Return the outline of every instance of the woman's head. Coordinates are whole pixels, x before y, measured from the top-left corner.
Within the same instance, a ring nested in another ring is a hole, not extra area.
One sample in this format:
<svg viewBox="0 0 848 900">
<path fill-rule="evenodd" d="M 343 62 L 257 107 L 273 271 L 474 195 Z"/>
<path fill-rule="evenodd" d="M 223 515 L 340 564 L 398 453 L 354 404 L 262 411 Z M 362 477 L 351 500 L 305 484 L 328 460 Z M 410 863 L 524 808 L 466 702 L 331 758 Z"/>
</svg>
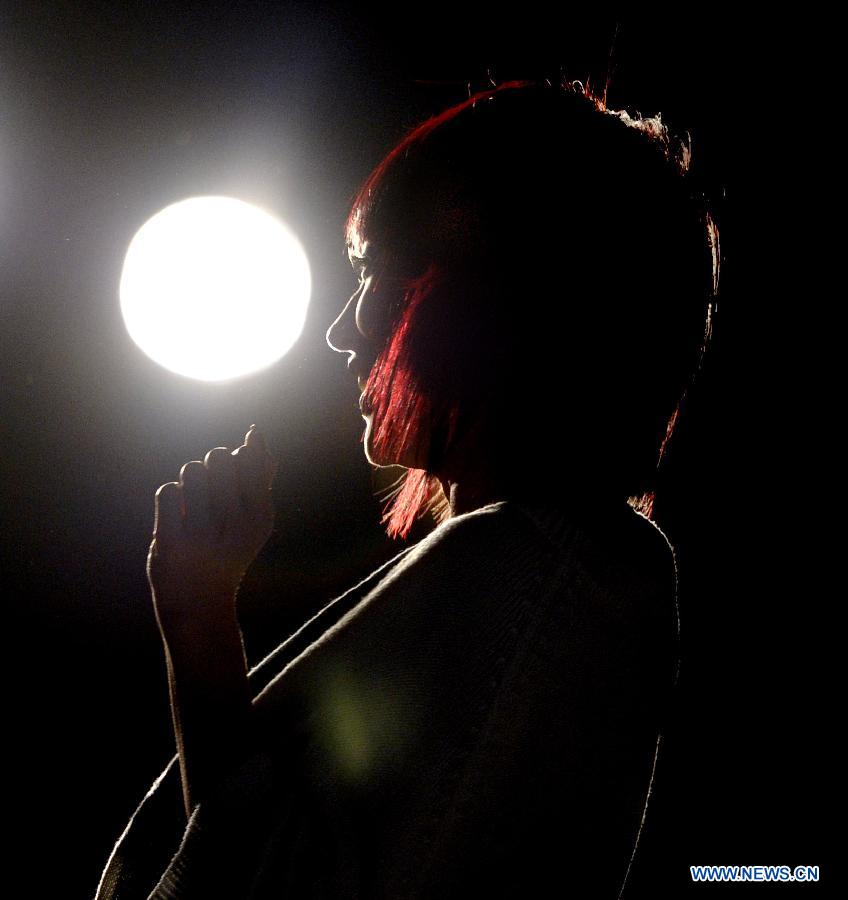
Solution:
<svg viewBox="0 0 848 900">
<path fill-rule="evenodd" d="M 405 534 L 422 508 L 440 494 L 438 478 L 459 465 L 485 465 L 508 481 L 538 480 L 544 466 L 546 493 L 619 495 L 623 499 L 648 490 L 671 422 L 705 345 L 718 275 L 717 230 L 686 177 L 688 146 L 674 147 L 659 119 L 642 120 L 605 109 L 603 103 L 576 86 L 512 82 L 477 94 L 413 129 L 374 170 L 354 200 L 345 235 L 352 257 L 366 257 L 363 282 L 327 336 L 335 347 L 357 353 L 350 365 L 367 379 L 361 403 L 366 416 L 368 457 L 377 464 L 399 463 L 412 469 L 386 517 L 392 534 Z"/>
</svg>

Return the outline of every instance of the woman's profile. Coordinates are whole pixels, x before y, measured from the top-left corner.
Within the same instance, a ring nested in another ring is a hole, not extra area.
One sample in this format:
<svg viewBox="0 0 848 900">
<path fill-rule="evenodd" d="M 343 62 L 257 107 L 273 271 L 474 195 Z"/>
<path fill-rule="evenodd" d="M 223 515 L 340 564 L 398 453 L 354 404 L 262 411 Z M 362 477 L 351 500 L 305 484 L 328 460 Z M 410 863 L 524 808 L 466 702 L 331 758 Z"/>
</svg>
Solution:
<svg viewBox="0 0 848 900">
<path fill-rule="evenodd" d="M 235 453 L 218 447 L 158 490 L 148 573 L 167 660 L 177 752 L 120 837 L 101 878 L 97 898 L 325 898 L 522 897 L 572 891 L 578 897 L 619 897 L 636 850 L 677 665 L 676 569 L 671 546 L 649 517 L 654 476 L 684 395 L 708 344 L 718 278 L 718 232 L 687 174 L 689 147 L 672 139 L 662 122 L 611 110 L 578 83 L 508 82 L 476 94 L 409 131 L 375 168 L 351 204 L 344 240 L 360 284 L 326 334 L 359 383 L 366 457 L 375 466 L 401 465 L 408 471 L 383 515 L 390 535 L 405 537 L 424 510 L 433 512 L 437 527 L 328 605 L 252 670 L 246 664 L 234 601 L 243 574 L 270 535 L 274 515 L 269 489 L 277 466 L 255 426 Z"/>
</svg>

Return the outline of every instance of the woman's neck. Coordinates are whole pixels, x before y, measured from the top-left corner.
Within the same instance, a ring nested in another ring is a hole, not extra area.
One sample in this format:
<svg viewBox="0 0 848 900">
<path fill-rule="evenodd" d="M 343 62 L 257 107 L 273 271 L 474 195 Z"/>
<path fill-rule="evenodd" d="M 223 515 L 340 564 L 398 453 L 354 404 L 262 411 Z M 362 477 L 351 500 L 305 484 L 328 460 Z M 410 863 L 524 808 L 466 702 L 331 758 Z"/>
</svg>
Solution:
<svg viewBox="0 0 848 900">
<path fill-rule="evenodd" d="M 451 517 L 463 514 L 506 498 L 502 493 L 496 490 L 493 485 L 472 485 L 467 482 L 450 481 L 446 479 L 440 478 L 443 490 L 448 501 Z"/>
<path fill-rule="evenodd" d="M 461 431 L 460 439 L 452 446 L 449 456 L 435 472 L 448 503 L 451 518 L 496 502 L 512 498 L 515 492 L 508 486 L 517 484 L 516 473 L 508 471 L 509 465 L 504 465 L 502 456 L 494 457 L 491 448 L 499 446 L 500 435 L 490 436 L 490 431 L 483 427 L 485 416 L 482 412 L 479 418 Z"/>
<path fill-rule="evenodd" d="M 449 506 L 451 517 L 463 514 L 493 503 L 505 500 L 518 498 L 521 491 L 522 476 L 517 473 L 512 473 L 479 459 L 475 464 L 437 474 Z"/>
</svg>

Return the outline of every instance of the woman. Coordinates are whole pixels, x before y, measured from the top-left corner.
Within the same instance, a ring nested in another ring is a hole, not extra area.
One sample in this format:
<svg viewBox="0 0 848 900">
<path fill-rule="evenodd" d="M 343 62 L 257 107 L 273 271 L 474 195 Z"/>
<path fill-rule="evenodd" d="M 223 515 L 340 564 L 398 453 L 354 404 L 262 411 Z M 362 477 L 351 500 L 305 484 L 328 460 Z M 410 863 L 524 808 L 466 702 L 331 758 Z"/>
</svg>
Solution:
<svg viewBox="0 0 848 900">
<path fill-rule="evenodd" d="M 651 480 L 674 423 L 678 404 L 706 346 L 718 275 L 717 230 L 685 178 L 689 148 L 674 148 L 662 123 L 612 111 L 578 84 L 510 82 L 477 94 L 413 129 L 374 170 L 353 203 L 345 238 L 361 283 L 326 335 L 359 379 L 366 456 L 375 465 L 400 464 L 409 470 L 384 517 L 391 535 L 403 535 L 428 507 L 440 522 L 434 530 L 328 606 L 248 673 L 233 603 L 240 579 L 270 533 L 273 463 L 255 427 L 235 454 L 219 447 L 159 490 L 148 571 L 167 659 L 178 754 L 143 802 L 111 856 L 97 898 L 280 897 L 525 897 L 566 888 L 581 897 L 617 897 L 626 879 L 650 791 L 665 706 L 676 677 L 676 576 L 672 551 L 662 533 L 632 506 L 650 510 Z"/>
</svg>

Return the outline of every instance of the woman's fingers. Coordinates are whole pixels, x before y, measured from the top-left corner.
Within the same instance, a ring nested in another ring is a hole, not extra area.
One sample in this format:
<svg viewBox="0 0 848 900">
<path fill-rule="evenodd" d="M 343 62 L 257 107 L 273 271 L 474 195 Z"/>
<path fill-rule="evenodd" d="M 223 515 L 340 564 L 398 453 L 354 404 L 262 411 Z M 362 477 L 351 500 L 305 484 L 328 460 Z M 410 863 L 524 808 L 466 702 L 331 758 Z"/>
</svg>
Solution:
<svg viewBox="0 0 848 900">
<path fill-rule="evenodd" d="M 243 502 L 251 506 L 267 501 L 275 470 L 274 462 L 268 451 L 263 437 L 256 427 L 252 426 L 245 437 L 245 443 L 234 452 L 239 478 L 239 486 Z"/>
<path fill-rule="evenodd" d="M 264 437 L 256 426 L 252 424 L 245 437 L 245 446 L 251 447 L 255 446 L 262 450 L 267 451 Z"/>
<path fill-rule="evenodd" d="M 182 514 L 181 509 L 182 501 L 180 485 L 174 481 L 160 485 L 155 495 L 154 537 L 167 541 L 179 533 L 182 526 Z"/>
<path fill-rule="evenodd" d="M 245 445 L 252 448 L 255 447 L 264 460 L 264 472 L 269 489 L 274 479 L 277 468 L 276 460 L 272 456 L 268 450 L 264 436 L 259 430 L 256 425 L 252 425 L 246 436 Z"/>
<path fill-rule="evenodd" d="M 242 447 L 233 453 L 221 446 L 208 452 L 203 462 L 191 461 L 182 467 L 179 481 L 163 484 L 156 493 L 154 533 L 148 556 L 148 577 L 155 596 L 165 608 L 171 601 L 181 609 L 206 593 L 233 593 L 273 529 L 274 511 L 270 490 L 274 466 L 261 435 L 251 428 Z"/>
<path fill-rule="evenodd" d="M 198 534 L 213 525 L 220 534 L 237 525 L 239 517 L 247 510 L 252 518 L 265 519 L 271 506 L 270 489 L 276 469 L 274 461 L 268 452 L 264 438 L 254 425 L 245 437 L 245 443 L 232 453 L 227 448 L 219 447 L 209 451 L 203 462 L 197 460 L 186 463 L 181 469 L 179 482 L 170 482 L 161 486 L 156 494 L 154 535 L 167 540 L 170 535 L 175 538 L 184 533 Z"/>
<path fill-rule="evenodd" d="M 261 456 L 254 450 L 243 445 L 235 451 L 234 456 L 237 465 L 240 499 L 243 507 L 250 509 L 256 506 L 267 492 L 268 488 L 264 473 L 264 462 Z"/>
<path fill-rule="evenodd" d="M 208 473 L 203 463 L 199 461 L 190 461 L 183 466 L 180 473 L 180 482 L 182 489 L 184 512 L 185 516 L 184 520 L 185 528 L 189 531 L 203 530 L 209 526 L 210 520 L 209 488 Z"/>
<path fill-rule="evenodd" d="M 228 448 L 221 447 L 208 451 L 204 461 L 208 475 L 210 502 L 210 513 L 214 522 L 220 530 L 224 530 L 238 513 L 240 501 L 236 460 Z"/>
</svg>

